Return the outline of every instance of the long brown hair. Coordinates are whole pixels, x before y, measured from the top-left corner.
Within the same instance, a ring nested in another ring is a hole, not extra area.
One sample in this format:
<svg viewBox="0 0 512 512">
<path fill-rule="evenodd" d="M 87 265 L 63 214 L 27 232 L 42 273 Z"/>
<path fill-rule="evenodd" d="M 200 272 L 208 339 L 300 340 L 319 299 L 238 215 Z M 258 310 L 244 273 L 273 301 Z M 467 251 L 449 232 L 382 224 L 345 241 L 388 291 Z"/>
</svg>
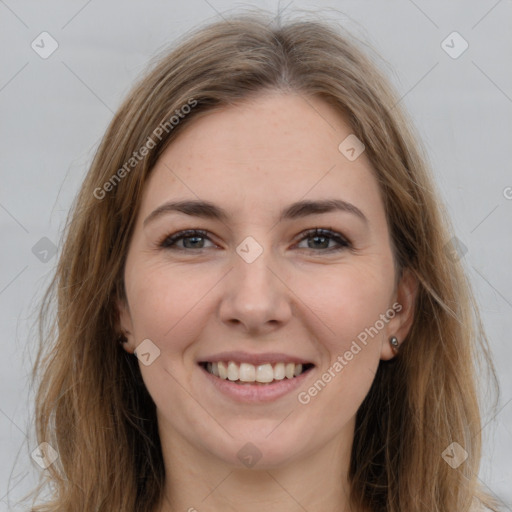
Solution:
<svg viewBox="0 0 512 512">
<path fill-rule="evenodd" d="M 42 473 L 35 497 L 49 484 L 52 499 L 30 510 L 51 512 L 98 511 L 152 512 L 161 499 L 165 475 L 154 404 L 142 381 L 137 360 L 118 345 L 116 298 L 124 298 L 123 268 L 144 185 L 158 157 L 187 124 L 207 112 L 233 104 L 265 90 L 280 90 L 322 98 L 343 115 L 356 135 L 364 144 L 381 190 L 395 251 L 397 272 L 409 268 L 419 281 L 413 325 L 396 359 L 381 363 L 371 388 L 357 414 L 350 469 L 351 499 L 362 510 L 385 512 L 466 511 L 476 498 L 495 511 L 498 505 L 479 488 L 477 477 L 481 453 L 481 421 L 476 379 L 486 368 L 497 383 L 486 337 L 467 275 L 450 242 L 453 231 L 430 172 L 425 154 L 395 94 L 372 58 L 360 50 L 358 42 L 333 22 L 313 20 L 274 21 L 266 14 L 235 15 L 191 32 L 179 46 L 163 54 L 130 93 L 110 123 L 70 212 L 57 271 L 41 305 L 41 339 L 32 377 L 38 384 L 35 413 L 36 441 L 49 443 L 60 456 Z M 460 467 L 452 468 L 441 456 L 454 441 L 469 454 Z"/>
</svg>

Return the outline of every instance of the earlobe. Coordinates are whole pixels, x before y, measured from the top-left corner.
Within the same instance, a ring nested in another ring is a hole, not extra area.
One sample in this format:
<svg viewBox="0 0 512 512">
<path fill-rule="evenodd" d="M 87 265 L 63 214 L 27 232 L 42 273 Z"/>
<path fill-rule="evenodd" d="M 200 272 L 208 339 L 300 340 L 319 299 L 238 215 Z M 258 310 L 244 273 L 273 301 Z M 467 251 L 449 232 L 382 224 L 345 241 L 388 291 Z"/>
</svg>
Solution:
<svg viewBox="0 0 512 512">
<path fill-rule="evenodd" d="M 413 324 L 415 312 L 415 305 L 418 288 L 418 281 L 411 269 L 405 268 L 396 290 L 393 308 L 396 313 L 394 317 L 388 322 L 386 339 L 384 340 L 381 352 L 381 359 L 386 360 L 392 359 L 399 351 Z"/>
<path fill-rule="evenodd" d="M 131 317 L 128 305 L 126 301 L 122 299 L 116 299 L 116 331 L 118 334 L 117 342 L 128 352 L 133 353 L 134 349 L 133 345 L 132 326 Z"/>
</svg>

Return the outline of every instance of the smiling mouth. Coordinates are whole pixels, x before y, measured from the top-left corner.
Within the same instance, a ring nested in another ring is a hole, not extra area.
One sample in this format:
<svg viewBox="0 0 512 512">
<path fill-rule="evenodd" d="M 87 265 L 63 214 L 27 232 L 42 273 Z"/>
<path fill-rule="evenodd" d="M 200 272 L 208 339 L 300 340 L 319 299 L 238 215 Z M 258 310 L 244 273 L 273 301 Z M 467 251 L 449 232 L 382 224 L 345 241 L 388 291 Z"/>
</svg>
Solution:
<svg viewBox="0 0 512 512">
<path fill-rule="evenodd" d="M 279 363 L 272 364 L 268 363 L 258 365 L 254 365 L 249 363 L 237 363 L 233 361 L 222 362 L 200 362 L 199 365 L 207 372 L 223 380 L 228 380 L 240 385 L 255 384 L 271 384 L 286 379 L 293 379 L 305 373 L 315 366 L 313 364 Z"/>
</svg>

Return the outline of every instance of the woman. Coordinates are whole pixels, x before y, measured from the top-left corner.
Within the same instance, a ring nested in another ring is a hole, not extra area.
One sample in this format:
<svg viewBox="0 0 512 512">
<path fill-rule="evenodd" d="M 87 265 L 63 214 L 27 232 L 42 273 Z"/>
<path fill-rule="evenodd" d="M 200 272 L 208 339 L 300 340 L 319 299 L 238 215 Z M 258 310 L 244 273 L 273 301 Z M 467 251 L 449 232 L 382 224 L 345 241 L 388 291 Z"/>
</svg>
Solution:
<svg viewBox="0 0 512 512">
<path fill-rule="evenodd" d="M 350 38 L 325 22 L 303 21 L 273 26 L 269 17 L 237 16 L 198 30 L 159 62 L 130 93 L 108 128 L 74 205 L 55 279 L 44 300 L 43 320 L 56 293 L 58 304 L 56 322 L 41 348 L 33 373 L 41 379 L 36 407 L 37 436 L 45 463 L 44 481 L 53 484 L 53 501 L 31 508 L 38 511 L 308 510 L 379 511 L 466 511 L 483 505 L 498 511 L 497 504 L 479 488 L 480 422 L 476 384 L 478 354 L 493 369 L 471 289 L 451 245 L 451 227 L 411 128 L 386 80 Z"/>
</svg>

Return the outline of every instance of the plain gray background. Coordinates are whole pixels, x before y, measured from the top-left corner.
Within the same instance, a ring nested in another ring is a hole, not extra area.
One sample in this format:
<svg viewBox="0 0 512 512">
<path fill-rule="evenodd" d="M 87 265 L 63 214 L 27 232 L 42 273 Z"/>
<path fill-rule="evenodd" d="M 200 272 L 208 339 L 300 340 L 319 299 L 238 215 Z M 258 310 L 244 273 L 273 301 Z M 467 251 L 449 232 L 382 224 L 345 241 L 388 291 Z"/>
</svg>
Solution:
<svg viewBox="0 0 512 512">
<path fill-rule="evenodd" d="M 0 510 L 21 510 L 13 505 L 18 497 L 31 488 L 40 469 L 29 456 L 36 446 L 31 430 L 32 401 L 27 381 L 37 346 L 30 332 L 38 302 L 58 260 L 50 248 L 58 245 L 65 217 L 107 124 L 135 79 L 145 70 L 150 58 L 189 30 L 239 8 L 258 6 L 273 12 L 318 11 L 339 22 L 376 49 L 385 60 L 383 66 L 399 92 L 426 147 L 443 200 L 447 203 L 457 237 L 467 249 L 463 258 L 481 308 L 498 371 L 502 394 L 496 412 L 483 411 L 484 441 L 481 481 L 512 510 L 512 379 L 509 367 L 512 361 L 512 283 L 511 262 L 512 176 L 510 163 L 512 96 L 511 0 L 453 1 L 398 0 L 388 1 L 303 1 L 229 2 L 222 0 L 191 0 L 184 5 L 176 1 L 28 1 L 0 0 L 0 40 L 1 44 L 0 91 L 1 124 L 0 129 L 0 225 L 1 229 L 0 276 L 0 309 L 2 332 L 0 367 Z M 31 46 L 33 41 L 48 52 L 51 42 L 45 31 L 58 43 L 57 51 L 43 59 Z"/>
</svg>

